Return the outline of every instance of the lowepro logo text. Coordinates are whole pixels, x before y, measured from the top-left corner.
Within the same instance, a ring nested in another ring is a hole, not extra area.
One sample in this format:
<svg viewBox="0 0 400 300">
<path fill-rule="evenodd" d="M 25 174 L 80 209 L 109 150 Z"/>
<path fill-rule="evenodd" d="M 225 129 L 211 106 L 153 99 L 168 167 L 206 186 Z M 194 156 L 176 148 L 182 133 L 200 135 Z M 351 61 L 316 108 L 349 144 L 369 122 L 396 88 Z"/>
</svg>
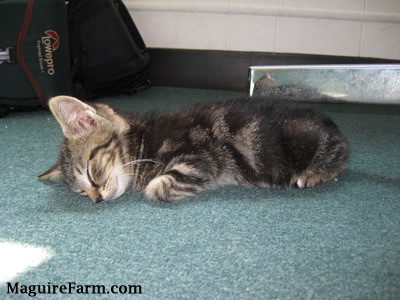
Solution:
<svg viewBox="0 0 400 300">
<path fill-rule="evenodd" d="M 58 49 L 60 44 L 60 40 L 59 36 L 57 32 L 53 30 L 46 30 L 41 38 L 37 43 L 38 54 L 40 69 L 42 73 L 46 73 L 49 75 L 55 75 L 55 66 L 53 54 Z"/>
</svg>

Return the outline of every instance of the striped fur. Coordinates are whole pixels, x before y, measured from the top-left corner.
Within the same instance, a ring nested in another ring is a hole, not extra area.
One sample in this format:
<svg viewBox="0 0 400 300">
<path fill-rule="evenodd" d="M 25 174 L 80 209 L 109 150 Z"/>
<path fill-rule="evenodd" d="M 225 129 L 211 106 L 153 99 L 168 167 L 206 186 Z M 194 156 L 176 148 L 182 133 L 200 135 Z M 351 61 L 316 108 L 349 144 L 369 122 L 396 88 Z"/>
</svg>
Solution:
<svg viewBox="0 0 400 300">
<path fill-rule="evenodd" d="M 349 153 L 347 142 L 331 119 L 308 106 L 284 101 L 250 98 L 245 98 L 210 104 L 197 105 L 177 113 L 162 113 L 154 112 L 136 116 L 125 116 L 102 104 L 88 105 L 72 97 L 60 96 L 50 100 L 50 108 L 63 130 L 65 137 L 57 164 L 38 178 L 45 180 L 64 179 L 73 190 L 87 196 L 94 202 L 116 198 L 132 187 L 143 192 L 151 199 L 171 201 L 194 195 L 202 191 L 225 185 L 239 185 L 265 187 L 311 187 L 334 178 L 345 169 Z"/>
</svg>

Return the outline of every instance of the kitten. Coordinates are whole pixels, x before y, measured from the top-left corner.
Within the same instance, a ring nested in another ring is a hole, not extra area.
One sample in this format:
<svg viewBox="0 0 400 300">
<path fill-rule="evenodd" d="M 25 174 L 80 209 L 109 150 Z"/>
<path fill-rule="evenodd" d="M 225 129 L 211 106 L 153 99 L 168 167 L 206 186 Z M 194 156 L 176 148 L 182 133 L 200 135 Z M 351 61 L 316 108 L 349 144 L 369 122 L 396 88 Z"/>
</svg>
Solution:
<svg viewBox="0 0 400 300">
<path fill-rule="evenodd" d="M 347 142 L 331 119 L 319 112 L 303 104 L 259 98 L 244 98 L 208 104 L 196 105 L 177 113 L 153 112 L 142 115 L 125 116 L 102 104 L 86 104 L 75 98 L 63 96 L 50 99 L 49 105 L 53 114 L 61 126 L 65 137 L 58 162 L 49 170 L 38 177 L 43 180 L 55 180 L 62 179 L 76 192 L 86 195 L 94 202 L 117 198 L 132 187 L 145 193 L 149 198 L 167 201 L 173 201 L 224 185 L 238 185 L 262 187 L 290 187 L 296 185 L 300 188 L 311 187 L 334 178 L 344 170 L 349 153 Z"/>
</svg>

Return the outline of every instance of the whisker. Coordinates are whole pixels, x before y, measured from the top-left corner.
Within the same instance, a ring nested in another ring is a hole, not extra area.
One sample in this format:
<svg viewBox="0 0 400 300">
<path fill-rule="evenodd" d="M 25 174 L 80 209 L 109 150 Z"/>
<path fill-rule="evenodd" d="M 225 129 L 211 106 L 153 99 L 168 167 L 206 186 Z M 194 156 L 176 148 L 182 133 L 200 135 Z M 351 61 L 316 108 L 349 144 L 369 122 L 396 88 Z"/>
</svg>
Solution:
<svg viewBox="0 0 400 300">
<path fill-rule="evenodd" d="M 161 165 L 165 165 L 163 163 L 155 161 L 156 160 L 148 159 L 138 159 L 124 164 L 115 169 L 113 172 L 114 173 L 133 165 L 139 165 L 139 164 L 144 162 L 148 162 Z"/>
<path fill-rule="evenodd" d="M 134 160 L 124 164 L 122 166 L 134 164 L 138 164 L 144 162 L 149 162 L 157 164 L 164 165 L 163 163 L 156 161 L 152 159 L 136 159 L 138 160 Z"/>
<path fill-rule="evenodd" d="M 134 172 L 135 173 L 130 173 L 124 174 L 118 177 L 136 176 L 138 176 L 142 178 L 143 179 L 144 177 L 145 176 L 138 173 Z"/>
<path fill-rule="evenodd" d="M 106 180 L 107 181 L 108 181 L 110 177 L 114 176 L 115 174 L 128 167 L 133 165 L 137 165 L 144 162 L 148 162 L 162 165 L 162 163 L 156 161 L 151 159 L 137 159 L 139 160 L 134 160 L 121 165 L 111 171 Z M 143 180 L 144 176 L 135 172 L 136 173 L 131 173 L 123 174 L 120 176 L 140 176 Z"/>
</svg>

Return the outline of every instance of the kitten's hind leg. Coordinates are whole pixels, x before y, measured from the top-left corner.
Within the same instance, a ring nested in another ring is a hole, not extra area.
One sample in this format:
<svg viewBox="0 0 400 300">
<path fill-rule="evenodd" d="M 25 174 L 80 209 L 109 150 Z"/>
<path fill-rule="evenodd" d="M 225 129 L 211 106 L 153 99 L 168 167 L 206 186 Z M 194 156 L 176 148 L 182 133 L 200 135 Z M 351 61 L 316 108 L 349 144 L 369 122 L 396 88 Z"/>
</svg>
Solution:
<svg viewBox="0 0 400 300">
<path fill-rule="evenodd" d="M 194 195 L 205 189 L 205 185 L 208 181 L 208 176 L 197 169 L 189 165 L 182 163 L 180 163 L 175 165 L 168 171 L 163 174 L 156 177 L 151 180 L 146 187 L 144 192 L 148 198 L 170 202 Z"/>
</svg>

